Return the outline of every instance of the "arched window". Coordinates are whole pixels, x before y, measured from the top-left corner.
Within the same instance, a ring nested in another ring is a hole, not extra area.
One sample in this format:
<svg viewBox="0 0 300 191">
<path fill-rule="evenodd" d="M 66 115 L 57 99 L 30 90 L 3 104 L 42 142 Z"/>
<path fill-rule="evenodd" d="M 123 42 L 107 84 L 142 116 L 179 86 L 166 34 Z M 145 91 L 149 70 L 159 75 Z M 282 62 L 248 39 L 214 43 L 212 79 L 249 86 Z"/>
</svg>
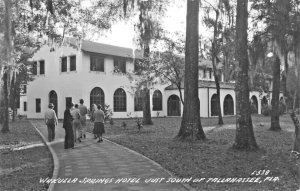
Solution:
<svg viewBox="0 0 300 191">
<path fill-rule="evenodd" d="M 253 113 L 257 114 L 258 112 L 258 101 L 255 95 L 254 94 L 251 98 L 251 113 Z"/>
<path fill-rule="evenodd" d="M 93 88 L 90 94 L 90 106 L 92 107 L 93 104 L 99 105 L 100 104 L 103 108 L 105 105 L 105 97 L 104 93 L 102 89 L 98 87 L 94 87 L 96 88 Z"/>
<path fill-rule="evenodd" d="M 126 92 L 121 88 L 120 88 L 116 90 L 114 94 L 114 112 L 126 112 Z"/>
<path fill-rule="evenodd" d="M 228 94 L 228 95 L 225 96 L 224 103 L 223 102 L 224 110 L 224 115 L 234 115 L 234 104 L 232 96 Z"/>
<path fill-rule="evenodd" d="M 261 101 L 261 106 L 262 108 L 268 106 L 268 101 L 266 97 L 264 95 Z"/>
<path fill-rule="evenodd" d="M 180 98 L 176 95 L 171 95 L 168 99 L 167 105 L 168 109 L 167 107 L 167 112 L 168 116 L 180 116 L 181 114 L 181 107 Z"/>
<path fill-rule="evenodd" d="M 153 111 L 161 111 L 162 109 L 162 94 L 160 90 L 155 90 L 153 94 L 152 100 L 153 106 Z"/>
<path fill-rule="evenodd" d="M 50 103 L 54 104 L 54 108 L 53 108 L 57 115 L 58 113 L 57 114 L 58 110 L 58 98 L 57 93 L 53 90 L 49 92 L 49 103 Z"/>
<path fill-rule="evenodd" d="M 143 109 L 143 97 L 141 91 L 137 91 L 135 94 L 134 99 L 134 111 L 142 111 Z"/>
</svg>

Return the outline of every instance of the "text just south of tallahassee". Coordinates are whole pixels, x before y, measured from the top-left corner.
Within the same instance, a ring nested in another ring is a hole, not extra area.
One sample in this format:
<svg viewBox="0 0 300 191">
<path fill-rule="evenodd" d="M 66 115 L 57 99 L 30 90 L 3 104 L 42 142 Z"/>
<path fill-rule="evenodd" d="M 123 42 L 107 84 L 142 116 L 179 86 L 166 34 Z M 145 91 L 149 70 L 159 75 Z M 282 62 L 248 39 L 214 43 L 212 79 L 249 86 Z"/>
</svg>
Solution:
<svg viewBox="0 0 300 191">
<path fill-rule="evenodd" d="M 74 183 L 85 184 L 120 184 L 125 183 L 129 184 L 150 183 L 192 183 L 190 182 L 197 183 L 252 183 L 276 182 L 280 181 L 279 177 L 263 176 L 256 176 L 254 177 L 243 177 L 221 178 L 195 178 L 191 177 L 187 178 L 176 178 L 172 177 L 168 178 L 159 177 L 145 178 L 136 178 L 138 177 L 131 178 L 125 177 L 127 178 L 91 178 L 87 177 L 83 178 L 57 178 L 55 179 L 47 177 L 48 178 L 40 178 L 40 183 L 53 184 L 70 184 Z"/>
</svg>

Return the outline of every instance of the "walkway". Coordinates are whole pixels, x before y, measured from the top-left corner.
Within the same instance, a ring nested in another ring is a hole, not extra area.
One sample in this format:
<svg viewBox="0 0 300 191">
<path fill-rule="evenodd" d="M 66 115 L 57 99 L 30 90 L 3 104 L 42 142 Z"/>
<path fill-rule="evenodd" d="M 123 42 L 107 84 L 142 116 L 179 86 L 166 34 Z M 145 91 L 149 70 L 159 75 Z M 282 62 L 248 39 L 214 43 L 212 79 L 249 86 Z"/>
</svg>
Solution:
<svg viewBox="0 0 300 191">
<path fill-rule="evenodd" d="M 54 184 L 54 190 L 59 191 L 111 191 L 180 191 L 189 190 L 180 183 L 165 183 L 172 176 L 161 167 L 144 157 L 138 154 L 106 140 L 102 143 L 96 143 L 91 134 L 88 134 L 86 139 L 85 139 L 80 143 L 75 145 L 75 149 L 69 149 L 65 150 L 63 146 L 64 130 L 61 123 L 56 128 L 56 136 L 55 141 L 50 144 L 57 156 L 59 163 L 59 167 L 58 178 L 68 180 L 72 180 L 77 183 L 58 183 Z M 31 120 L 32 124 L 37 127 L 44 137 L 47 137 L 47 129 L 42 120 Z M 159 183 L 144 183 L 147 178 L 166 178 Z M 93 183 L 88 179 L 96 179 L 93 181 L 106 181 L 109 183 Z M 133 181 L 130 183 L 120 183 L 123 181 L 127 181 L 129 180 Z M 84 179 L 89 182 L 84 183 Z"/>
</svg>

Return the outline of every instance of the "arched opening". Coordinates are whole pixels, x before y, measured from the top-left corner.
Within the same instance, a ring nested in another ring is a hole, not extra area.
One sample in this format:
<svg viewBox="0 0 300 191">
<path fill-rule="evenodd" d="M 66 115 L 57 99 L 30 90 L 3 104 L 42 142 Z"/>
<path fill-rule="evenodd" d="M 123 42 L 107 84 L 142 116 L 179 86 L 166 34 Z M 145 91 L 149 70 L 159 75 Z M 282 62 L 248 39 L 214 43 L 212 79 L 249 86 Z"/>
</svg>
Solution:
<svg viewBox="0 0 300 191">
<path fill-rule="evenodd" d="M 218 106 L 217 104 L 218 104 L 217 98 L 217 94 L 213 94 L 213 96 L 211 98 L 211 116 L 217 116 L 218 114 L 217 110 Z"/>
<path fill-rule="evenodd" d="M 113 100 L 114 104 L 114 112 L 126 112 L 127 108 L 126 97 L 126 92 L 121 88 L 119 88 L 115 91 Z"/>
<path fill-rule="evenodd" d="M 167 107 L 167 112 L 168 116 L 181 116 L 181 109 L 180 98 L 176 95 L 172 95 L 168 98 Z"/>
<path fill-rule="evenodd" d="M 261 101 L 261 106 L 262 108 L 267 106 L 268 105 L 268 101 L 266 97 L 264 96 Z"/>
<path fill-rule="evenodd" d="M 265 110 L 268 106 L 268 101 L 266 97 L 264 95 L 261 101 L 261 113 L 264 114 L 263 110 L 264 112 Z"/>
<path fill-rule="evenodd" d="M 259 114 L 258 113 L 258 101 L 255 95 L 254 94 L 251 98 L 251 113 Z"/>
<path fill-rule="evenodd" d="M 223 108 L 224 110 L 224 115 L 234 115 L 234 104 L 232 96 L 229 94 L 225 96 L 223 107 L 225 108 Z"/>
<path fill-rule="evenodd" d="M 58 100 L 57 93 L 53 90 L 49 92 L 49 103 L 53 103 L 54 107 L 55 108 L 53 108 L 56 113 L 57 116 L 58 114 Z"/>
<path fill-rule="evenodd" d="M 156 111 L 161 111 L 162 109 L 162 94 L 160 90 L 155 90 L 153 94 L 152 101 L 153 105 L 153 109 L 151 110 Z"/>
<path fill-rule="evenodd" d="M 93 88 L 90 94 L 90 107 L 91 109 L 93 104 L 99 105 L 100 104 L 103 108 L 105 105 L 105 98 L 104 91 L 100 88 L 98 87 L 94 87 L 96 88 Z"/>
</svg>

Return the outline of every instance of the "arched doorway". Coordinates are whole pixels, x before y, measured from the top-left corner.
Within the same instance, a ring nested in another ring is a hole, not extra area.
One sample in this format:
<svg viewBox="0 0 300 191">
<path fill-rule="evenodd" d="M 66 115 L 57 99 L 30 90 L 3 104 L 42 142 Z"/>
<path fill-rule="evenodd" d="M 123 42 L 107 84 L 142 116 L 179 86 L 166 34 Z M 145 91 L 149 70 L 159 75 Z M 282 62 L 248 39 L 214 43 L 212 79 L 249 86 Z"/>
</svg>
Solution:
<svg viewBox="0 0 300 191">
<path fill-rule="evenodd" d="M 262 108 L 267 106 L 268 105 L 268 101 L 266 97 L 264 96 L 261 101 L 261 106 Z"/>
<path fill-rule="evenodd" d="M 254 94 L 251 98 L 251 113 L 253 113 L 257 114 L 258 112 L 258 101 L 255 95 Z"/>
<path fill-rule="evenodd" d="M 218 104 L 217 98 L 217 94 L 214 94 L 211 98 L 211 116 L 217 116 L 218 114 L 217 110 L 218 106 L 217 104 Z"/>
<path fill-rule="evenodd" d="M 104 93 L 102 89 L 98 87 L 94 87 L 96 88 L 93 88 L 90 94 L 90 106 L 91 108 L 93 104 L 99 105 L 100 104 L 104 109 L 105 103 L 105 97 Z"/>
<path fill-rule="evenodd" d="M 223 107 L 225 108 L 223 108 L 224 110 L 224 115 L 234 115 L 234 104 L 232 96 L 228 94 L 228 95 L 225 96 Z"/>
<path fill-rule="evenodd" d="M 261 113 L 264 114 L 263 110 L 264 112 L 265 110 L 268 106 L 268 101 L 266 97 L 264 95 L 261 101 Z"/>
<path fill-rule="evenodd" d="M 176 95 L 172 95 L 168 98 L 167 107 L 168 110 L 167 111 L 168 116 L 181 116 L 181 109 L 180 98 Z"/>
<path fill-rule="evenodd" d="M 54 110 L 56 113 L 57 116 L 58 114 L 57 110 L 58 112 L 58 101 L 57 94 L 53 89 L 51 92 L 50 90 L 49 97 L 49 103 L 53 103 L 54 105 Z"/>
</svg>

